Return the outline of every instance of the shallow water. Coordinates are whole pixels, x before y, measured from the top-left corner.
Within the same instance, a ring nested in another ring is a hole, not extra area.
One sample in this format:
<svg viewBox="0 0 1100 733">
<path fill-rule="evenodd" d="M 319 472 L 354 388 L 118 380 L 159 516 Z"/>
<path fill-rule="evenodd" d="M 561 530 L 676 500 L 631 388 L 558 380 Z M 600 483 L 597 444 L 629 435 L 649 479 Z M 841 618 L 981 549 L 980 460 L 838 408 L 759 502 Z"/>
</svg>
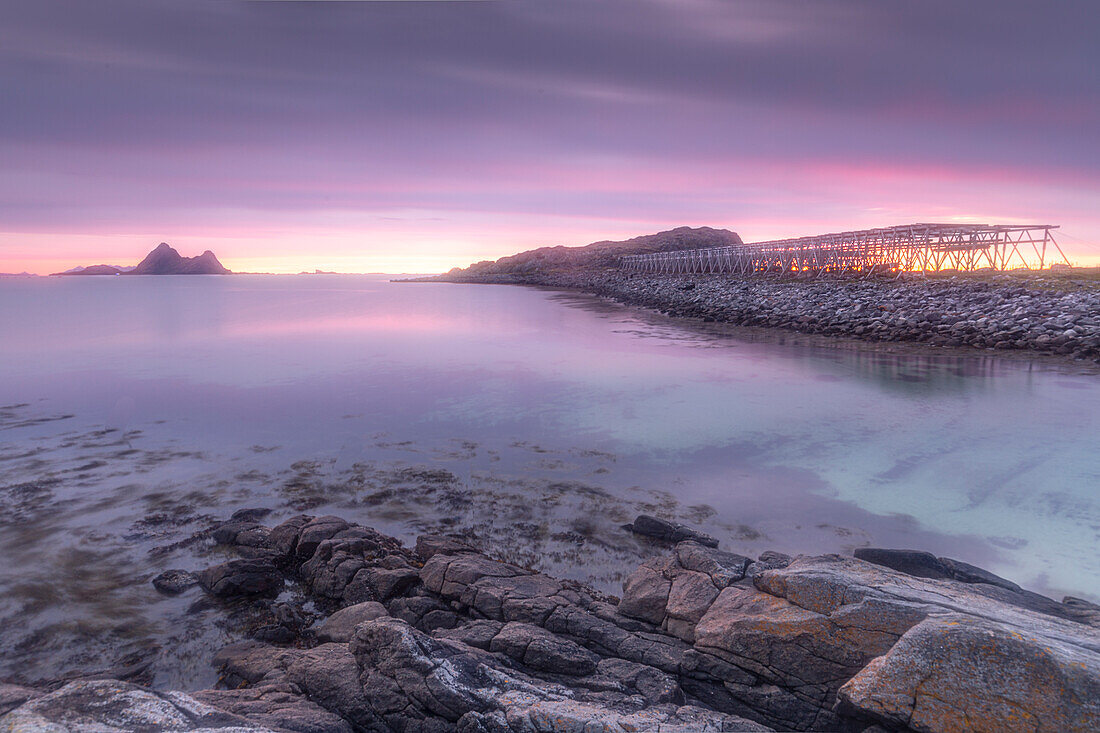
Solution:
<svg viewBox="0 0 1100 733">
<path fill-rule="evenodd" d="M 176 599 L 157 595 L 148 581 L 165 567 L 201 568 L 215 561 L 216 549 L 187 538 L 240 507 L 267 506 L 273 521 L 301 512 L 338 514 L 410 540 L 422 531 L 460 531 L 508 558 L 617 592 L 624 573 L 659 548 L 634 540 L 619 527 L 642 510 L 699 525 L 733 551 L 846 552 L 867 544 L 925 549 L 981 565 L 1041 592 L 1098 597 L 1100 568 L 1095 549 L 1100 528 L 1100 377 L 1065 366 L 984 356 L 933 356 L 912 349 L 888 354 L 868 346 L 829 347 L 725 328 L 681 323 L 585 296 L 506 286 L 392 283 L 371 275 L 63 278 L 0 281 L 0 632 L 0 676 L 31 681 L 153 657 L 156 685 L 187 688 L 213 682 L 207 663 L 213 649 L 239 633 L 220 611 L 198 603 L 197 588 Z"/>
</svg>

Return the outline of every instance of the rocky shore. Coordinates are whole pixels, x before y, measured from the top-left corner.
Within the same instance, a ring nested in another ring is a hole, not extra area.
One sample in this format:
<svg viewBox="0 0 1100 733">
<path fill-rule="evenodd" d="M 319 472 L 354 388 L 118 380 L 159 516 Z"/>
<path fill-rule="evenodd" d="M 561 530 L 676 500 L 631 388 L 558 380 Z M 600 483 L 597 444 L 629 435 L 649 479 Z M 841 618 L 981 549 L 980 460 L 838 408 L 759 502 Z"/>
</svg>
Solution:
<svg viewBox="0 0 1100 733">
<path fill-rule="evenodd" d="M 1064 270 L 1039 273 L 919 276 L 856 278 L 743 277 L 728 275 L 653 275 L 625 271 L 619 266 L 622 255 L 714 247 L 742 242 L 736 233 L 722 229 L 684 227 L 619 242 L 599 242 L 581 247 L 548 247 L 452 270 L 443 275 L 421 280 L 441 282 L 532 285 L 587 292 L 677 317 L 878 342 L 914 342 L 939 347 L 1018 350 L 1100 362 L 1100 286 L 1095 271 Z"/>
<path fill-rule="evenodd" d="M 1100 362 L 1100 288 L 1056 289 L 1038 288 L 1017 277 L 1005 275 L 988 282 L 960 277 L 946 279 L 790 280 L 739 278 L 723 275 L 648 275 L 609 269 L 529 275 L 442 276 L 444 281 L 522 284 L 578 290 L 675 316 L 752 327 L 762 327 L 876 342 L 915 342 L 933 346 L 1026 351 Z"/>
<path fill-rule="evenodd" d="M 170 570 L 154 581 L 159 592 L 196 594 L 249 621 L 250 639 L 223 648 L 213 660 L 220 673 L 219 688 L 194 692 L 153 691 L 121 680 L 78 680 L 47 690 L 0 684 L 0 729 L 11 731 L 289 731 L 300 733 L 367 731 L 642 731 L 646 730 L 1089 731 L 1100 729 L 1100 607 L 1077 598 L 1056 602 L 961 561 L 903 550 L 866 549 L 857 556 L 790 556 L 770 551 L 754 559 L 723 551 L 707 535 L 649 516 L 623 528 L 653 538 L 662 551 L 627 577 L 621 599 L 491 558 L 453 537 L 423 536 L 412 549 L 374 530 L 333 517 L 299 516 L 269 528 L 260 509 L 237 513 L 201 535 L 231 558 L 198 574 Z"/>
</svg>

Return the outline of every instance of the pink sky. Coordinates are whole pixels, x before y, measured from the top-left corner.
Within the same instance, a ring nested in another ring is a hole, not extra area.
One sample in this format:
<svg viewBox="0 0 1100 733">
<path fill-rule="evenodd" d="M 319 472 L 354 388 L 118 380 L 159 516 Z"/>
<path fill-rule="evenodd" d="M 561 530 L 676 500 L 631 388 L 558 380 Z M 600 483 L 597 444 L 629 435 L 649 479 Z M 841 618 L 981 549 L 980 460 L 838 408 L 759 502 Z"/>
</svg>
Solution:
<svg viewBox="0 0 1100 733">
<path fill-rule="evenodd" d="M 1041 11 L 1025 2 L 863 4 L 855 0 L 824 4 L 643 0 L 627 4 L 453 3 L 142 3 L 108 0 L 100 6 L 45 0 L 5 4 L 0 11 L 0 80 L 11 103 L 0 108 L 0 271 L 46 273 L 88 264 L 134 264 L 162 240 L 189 256 L 210 248 L 232 270 L 286 272 L 305 270 L 435 272 L 544 245 L 580 245 L 687 225 L 730 228 L 749 241 L 926 221 L 1059 224 L 1058 241 L 1075 264 L 1100 264 L 1100 57 L 1089 29 L 1090 6 L 1071 2 Z M 1002 44 L 997 31 L 1023 26 L 1058 44 Z"/>
</svg>

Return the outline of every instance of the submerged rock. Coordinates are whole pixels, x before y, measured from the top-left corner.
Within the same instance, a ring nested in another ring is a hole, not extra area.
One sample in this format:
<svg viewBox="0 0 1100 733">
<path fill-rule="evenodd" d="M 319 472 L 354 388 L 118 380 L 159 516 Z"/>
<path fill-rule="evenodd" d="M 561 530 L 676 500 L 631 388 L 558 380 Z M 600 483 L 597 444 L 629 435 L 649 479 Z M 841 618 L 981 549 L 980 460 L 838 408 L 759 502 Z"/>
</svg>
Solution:
<svg viewBox="0 0 1100 733">
<path fill-rule="evenodd" d="M 216 596 L 227 597 L 250 596 L 276 596 L 284 585 L 284 579 L 270 559 L 262 558 L 239 558 L 211 567 L 198 574 L 198 581 L 204 589 Z"/>
<path fill-rule="evenodd" d="M 690 540 L 709 547 L 717 547 L 719 543 L 717 539 L 681 524 L 646 515 L 639 515 L 632 524 L 626 526 L 631 532 L 672 543 Z"/>
<path fill-rule="evenodd" d="M 153 586 L 160 592 L 171 595 L 176 595 L 193 586 L 199 583 L 199 579 L 195 574 L 185 570 L 177 569 L 169 569 L 154 577 L 152 581 Z"/>
</svg>

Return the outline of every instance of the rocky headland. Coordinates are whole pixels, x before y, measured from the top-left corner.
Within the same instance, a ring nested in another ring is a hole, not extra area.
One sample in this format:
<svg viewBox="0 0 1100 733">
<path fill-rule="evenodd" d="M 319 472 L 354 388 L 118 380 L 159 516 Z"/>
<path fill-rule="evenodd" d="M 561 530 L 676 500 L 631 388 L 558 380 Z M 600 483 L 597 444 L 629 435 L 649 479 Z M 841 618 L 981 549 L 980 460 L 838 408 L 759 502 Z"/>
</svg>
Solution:
<svg viewBox="0 0 1100 733">
<path fill-rule="evenodd" d="M 246 510 L 200 534 L 230 558 L 197 574 L 170 570 L 153 580 L 160 593 L 194 593 L 249 621 L 250 639 L 226 646 L 212 660 L 221 674 L 218 688 L 191 692 L 151 690 L 123 679 L 79 679 L 40 689 L 0 684 L 0 728 L 11 731 L 281 731 L 301 733 L 368 731 L 744 731 L 789 730 L 866 731 L 1091 731 L 1100 729 L 1100 607 L 1078 599 L 1051 600 L 961 561 L 906 550 L 863 549 L 859 557 L 764 554 L 754 559 L 723 551 L 706 534 L 653 517 L 641 517 L 625 528 L 661 542 L 657 554 L 625 579 L 621 599 L 492 558 L 449 536 L 423 536 L 412 549 L 374 530 L 333 517 L 298 516 L 271 528 L 263 523 L 264 510 Z"/>
<path fill-rule="evenodd" d="M 534 285 L 587 292 L 678 317 L 875 342 L 913 342 L 931 346 L 1025 351 L 1100 362 L 1100 283 L 1093 272 L 1068 269 L 1035 273 L 907 275 L 900 279 L 738 277 L 727 275 L 657 275 L 627 272 L 618 266 L 621 255 L 717 246 L 741 241 L 735 233 L 724 230 L 682 228 L 619 242 L 602 242 L 584 247 L 544 248 L 451 271 L 429 281 Z"/>
</svg>

